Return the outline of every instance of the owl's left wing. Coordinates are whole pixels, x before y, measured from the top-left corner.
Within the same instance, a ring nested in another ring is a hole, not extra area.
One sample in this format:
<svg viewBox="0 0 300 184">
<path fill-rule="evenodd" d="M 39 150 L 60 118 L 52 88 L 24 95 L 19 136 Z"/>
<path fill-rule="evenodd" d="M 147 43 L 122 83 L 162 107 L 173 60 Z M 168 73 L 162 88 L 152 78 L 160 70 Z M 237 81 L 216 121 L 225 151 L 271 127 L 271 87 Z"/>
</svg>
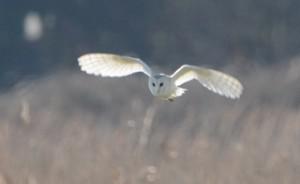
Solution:
<svg viewBox="0 0 300 184">
<path fill-rule="evenodd" d="M 218 94 L 232 99 L 239 98 L 243 90 L 243 87 L 239 81 L 233 77 L 218 71 L 210 69 L 195 66 L 189 65 L 182 65 L 181 67 L 174 72 L 171 76 L 176 86 L 178 86 L 182 85 L 182 84 L 192 80 L 195 79 L 200 82 L 203 86 L 212 91 Z"/>
<path fill-rule="evenodd" d="M 78 58 L 79 66 L 80 66 L 82 71 L 84 71 L 89 74 L 92 74 L 97 76 L 110 77 L 120 77 L 129 75 L 135 73 L 140 72 L 144 73 L 149 76 L 151 76 L 152 72 L 148 65 L 146 64 L 141 60 L 140 59 L 126 56 L 122 56 L 113 54 L 101 53 L 92 53 L 90 54 L 86 54 Z"/>
</svg>

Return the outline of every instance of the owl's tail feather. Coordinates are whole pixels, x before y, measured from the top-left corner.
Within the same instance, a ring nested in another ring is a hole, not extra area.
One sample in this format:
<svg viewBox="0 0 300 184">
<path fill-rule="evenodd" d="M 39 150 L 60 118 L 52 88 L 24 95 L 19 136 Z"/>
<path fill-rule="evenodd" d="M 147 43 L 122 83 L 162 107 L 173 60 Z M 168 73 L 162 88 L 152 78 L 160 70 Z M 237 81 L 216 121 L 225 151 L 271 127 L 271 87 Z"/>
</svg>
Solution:
<svg viewBox="0 0 300 184">
<path fill-rule="evenodd" d="M 172 99 L 183 95 L 187 90 L 187 89 L 179 87 L 177 87 L 175 91 L 174 90 L 174 94 L 173 92 L 169 99 Z"/>
</svg>

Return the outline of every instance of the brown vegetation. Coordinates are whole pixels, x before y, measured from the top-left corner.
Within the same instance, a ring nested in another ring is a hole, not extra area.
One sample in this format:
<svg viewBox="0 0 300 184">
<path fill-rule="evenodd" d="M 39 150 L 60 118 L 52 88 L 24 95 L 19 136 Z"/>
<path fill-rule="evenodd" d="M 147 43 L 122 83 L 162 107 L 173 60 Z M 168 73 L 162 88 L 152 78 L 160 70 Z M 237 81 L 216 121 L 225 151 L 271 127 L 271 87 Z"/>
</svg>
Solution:
<svg viewBox="0 0 300 184">
<path fill-rule="evenodd" d="M 195 82 L 188 85 L 189 93 L 173 102 L 161 101 L 152 97 L 147 88 L 146 78 L 141 75 L 131 76 L 124 79 L 98 79 L 79 72 L 63 72 L 41 79 L 20 84 L 13 90 L 0 96 L 0 184 L 21 183 L 37 184 L 70 183 L 137 184 L 146 183 L 179 184 L 207 183 L 214 184 L 270 184 L 297 183 L 300 179 L 300 66 L 298 60 L 285 67 L 274 67 L 270 69 L 251 69 L 251 72 L 240 74 L 240 78 L 245 87 L 245 91 L 241 98 L 236 101 L 225 99 L 209 92 Z"/>
</svg>

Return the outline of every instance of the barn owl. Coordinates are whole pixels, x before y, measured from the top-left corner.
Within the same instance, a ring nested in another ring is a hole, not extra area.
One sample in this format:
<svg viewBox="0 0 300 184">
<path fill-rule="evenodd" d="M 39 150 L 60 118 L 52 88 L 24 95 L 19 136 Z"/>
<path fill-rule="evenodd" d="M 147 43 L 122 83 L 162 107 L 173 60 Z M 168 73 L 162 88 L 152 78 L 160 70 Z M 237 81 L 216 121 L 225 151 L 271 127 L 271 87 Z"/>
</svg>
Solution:
<svg viewBox="0 0 300 184">
<path fill-rule="evenodd" d="M 153 73 L 149 66 L 140 59 L 131 57 L 105 53 L 91 53 L 89 54 L 85 54 L 78 58 L 79 65 L 82 71 L 86 72 L 88 74 L 105 77 L 121 77 L 140 72 L 144 73 L 149 77 L 148 84 L 149 89 L 153 96 L 155 96 L 165 100 L 173 101 L 173 99 L 182 95 L 188 90 L 179 86 L 194 79 L 208 89 L 220 95 L 233 99 L 239 98 L 243 90 L 243 87 L 239 81 L 233 77 L 222 72 L 211 69 L 190 65 L 185 64 L 180 67 L 171 75 L 160 73 Z"/>
</svg>

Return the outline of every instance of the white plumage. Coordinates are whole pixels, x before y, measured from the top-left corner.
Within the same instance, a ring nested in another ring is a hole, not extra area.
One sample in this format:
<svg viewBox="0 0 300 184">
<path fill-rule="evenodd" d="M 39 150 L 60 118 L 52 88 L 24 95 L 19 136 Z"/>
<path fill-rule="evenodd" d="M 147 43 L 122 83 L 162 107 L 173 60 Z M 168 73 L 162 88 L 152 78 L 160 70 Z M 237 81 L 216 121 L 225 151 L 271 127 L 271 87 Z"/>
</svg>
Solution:
<svg viewBox="0 0 300 184">
<path fill-rule="evenodd" d="M 172 100 L 177 97 L 182 95 L 187 90 L 178 86 L 182 86 L 181 85 L 194 79 L 201 83 L 206 88 L 218 94 L 232 99 L 239 98 L 243 90 L 241 83 L 233 77 L 227 74 L 214 70 L 196 66 L 188 65 L 183 65 L 171 75 L 161 74 L 153 74 L 149 66 L 139 59 L 131 57 L 112 54 L 96 53 L 84 55 L 78 58 L 79 65 L 84 72 L 98 76 L 109 77 L 123 77 L 134 73 L 141 72 L 145 74 L 149 77 L 148 84 L 150 90 L 153 95 L 169 100 Z"/>
</svg>

